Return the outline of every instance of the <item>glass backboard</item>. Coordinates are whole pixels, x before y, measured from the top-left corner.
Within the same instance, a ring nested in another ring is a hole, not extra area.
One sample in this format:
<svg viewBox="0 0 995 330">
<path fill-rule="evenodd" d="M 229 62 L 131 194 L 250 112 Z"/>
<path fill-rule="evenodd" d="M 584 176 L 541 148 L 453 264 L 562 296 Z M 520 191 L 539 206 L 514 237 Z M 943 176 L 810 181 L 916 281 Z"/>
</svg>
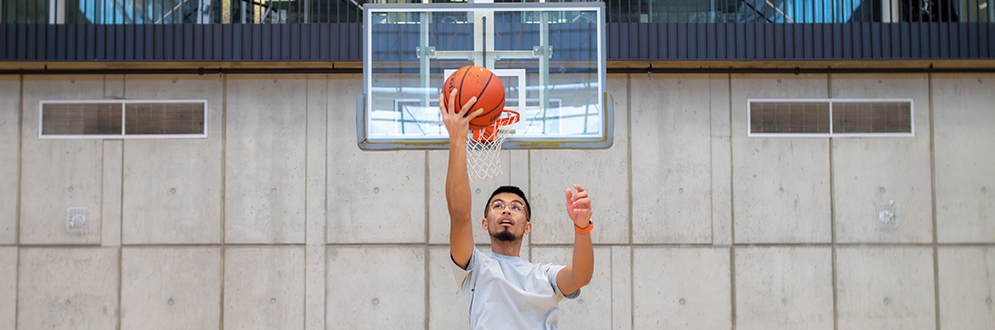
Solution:
<svg viewBox="0 0 995 330">
<path fill-rule="evenodd" d="M 604 4 L 599 2 L 585 3 L 364 4 L 364 93 L 357 99 L 357 136 L 362 149 L 431 149 L 447 147 L 448 135 L 441 118 L 438 101 L 441 86 L 448 75 L 466 65 L 484 66 L 499 76 L 505 88 L 506 109 L 518 111 L 522 118 L 502 148 L 606 148 L 611 145 L 613 130 L 611 99 L 605 91 Z"/>
</svg>

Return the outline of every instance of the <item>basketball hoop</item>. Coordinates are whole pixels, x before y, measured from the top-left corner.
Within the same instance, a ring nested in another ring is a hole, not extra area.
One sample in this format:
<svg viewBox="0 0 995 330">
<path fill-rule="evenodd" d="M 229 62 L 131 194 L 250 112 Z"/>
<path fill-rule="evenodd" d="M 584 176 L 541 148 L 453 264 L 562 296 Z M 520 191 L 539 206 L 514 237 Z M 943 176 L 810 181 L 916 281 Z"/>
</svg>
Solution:
<svg viewBox="0 0 995 330">
<path fill-rule="evenodd" d="M 507 139 L 508 134 L 512 134 L 514 130 L 509 127 L 518 122 L 520 116 L 518 112 L 510 110 L 504 110 L 504 114 L 510 114 L 510 116 L 498 118 L 495 122 L 483 129 L 472 131 L 472 135 L 468 136 L 467 141 L 467 156 L 468 170 L 471 181 L 482 181 L 502 176 L 503 174 L 500 162 L 500 153 L 503 142 Z"/>
</svg>

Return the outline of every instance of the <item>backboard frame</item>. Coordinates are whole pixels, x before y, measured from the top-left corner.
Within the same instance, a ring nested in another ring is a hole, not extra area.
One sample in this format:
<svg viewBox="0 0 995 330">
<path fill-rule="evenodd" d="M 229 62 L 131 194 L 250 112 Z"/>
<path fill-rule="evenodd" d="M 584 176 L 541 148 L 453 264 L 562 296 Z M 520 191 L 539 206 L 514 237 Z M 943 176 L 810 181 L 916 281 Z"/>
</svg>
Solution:
<svg viewBox="0 0 995 330">
<path fill-rule="evenodd" d="M 363 77 L 363 92 L 357 98 L 357 139 L 359 147 L 364 150 L 424 150 L 448 148 L 448 136 L 387 138 L 370 136 L 370 110 L 374 108 L 372 99 L 373 51 L 370 43 L 373 38 L 373 14 L 425 12 L 437 13 L 453 12 L 472 13 L 517 12 L 538 12 L 581 11 L 594 13 L 597 17 L 595 24 L 599 47 L 592 51 L 597 57 L 597 72 L 589 71 L 597 77 L 597 106 L 600 111 L 600 136 L 534 136 L 530 137 L 512 136 L 502 145 L 502 149 L 591 149 L 608 148 L 613 144 L 614 122 L 613 99 L 606 89 L 605 4 L 600 2 L 579 3 L 486 3 L 364 4 Z M 474 63 L 489 64 L 493 70 L 494 57 L 500 60 L 500 55 L 515 56 L 514 52 L 493 51 L 484 46 L 483 55 L 477 58 L 470 57 Z M 438 97 L 438 88 L 398 87 L 405 89 L 415 89 L 417 94 L 422 92 L 425 106 Z M 427 61 L 421 58 L 430 51 L 419 46 L 418 51 L 422 80 L 426 80 Z M 539 61 L 539 72 L 546 72 L 545 76 L 540 75 L 540 81 L 549 86 L 548 58 Z M 525 97 L 523 89 L 518 88 L 519 95 L 508 95 L 512 99 L 517 99 L 519 105 L 523 104 Z M 480 43 L 474 34 L 474 50 L 465 53 L 479 53 Z M 540 94 L 546 103 L 549 98 L 547 91 L 553 88 L 545 88 Z M 542 28 L 548 30 L 546 15 L 542 15 Z M 507 75 L 498 72 L 517 69 L 494 69 L 499 76 Z M 428 45 L 423 31 L 420 45 Z M 424 32 L 429 24 L 421 23 Z M 549 44 L 547 35 L 542 43 Z M 422 86 L 431 86 L 423 81 Z M 540 53 L 542 48 L 536 47 Z"/>
</svg>

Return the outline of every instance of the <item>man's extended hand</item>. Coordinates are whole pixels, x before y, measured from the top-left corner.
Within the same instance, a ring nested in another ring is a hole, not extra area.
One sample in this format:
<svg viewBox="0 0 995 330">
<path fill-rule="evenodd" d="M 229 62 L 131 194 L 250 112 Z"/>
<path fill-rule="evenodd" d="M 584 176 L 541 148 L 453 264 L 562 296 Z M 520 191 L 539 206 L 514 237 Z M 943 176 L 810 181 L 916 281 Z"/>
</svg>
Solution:
<svg viewBox="0 0 995 330">
<path fill-rule="evenodd" d="M 449 96 L 448 109 L 445 105 L 444 99 L 445 95 L 440 94 L 439 104 L 442 115 L 442 120 L 448 132 L 451 139 L 455 137 L 464 140 L 468 134 L 470 121 L 482 113 L 483 109 L 478 109 L 467 114 L 474 104 L 477 99 L 474 95 L 457 111 L 456 96 L 457 89 L 453 89 Z"/>
<path fill-rule="evenodd" d="M 572 187 L 578 191 L 575 195 L 570 188 L 565 190 L 566 204 L 567 213 L 577 227 L 582 228 L 586 228 L 590 223 L 592 212 L 591 202 L 587 191 L 575 183 Z"/>
</svg>

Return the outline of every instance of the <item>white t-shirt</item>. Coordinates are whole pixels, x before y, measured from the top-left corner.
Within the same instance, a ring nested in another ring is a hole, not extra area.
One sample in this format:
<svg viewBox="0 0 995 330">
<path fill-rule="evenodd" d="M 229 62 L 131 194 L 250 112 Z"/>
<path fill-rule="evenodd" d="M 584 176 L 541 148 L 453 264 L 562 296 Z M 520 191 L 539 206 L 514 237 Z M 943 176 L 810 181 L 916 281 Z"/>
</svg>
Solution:
<svg viewBox="0 0 995 330">
<path fill-rule="evenodd" d="M 558 302 L 564 298 L 574 299 L 580 295 L 580 289 L 568 296 L 564 296 L 556 284 L 556 276 L 565 266 L 546 264 L 532 264 L 518 257 L 506 256 L 492 252 L 486 256 L 475 248 L 465 270 L 453 263 L 453 269 L 462 294 L 468 305 L 470 329 L 556 329 L 559 315 Z"/>
</svg>

